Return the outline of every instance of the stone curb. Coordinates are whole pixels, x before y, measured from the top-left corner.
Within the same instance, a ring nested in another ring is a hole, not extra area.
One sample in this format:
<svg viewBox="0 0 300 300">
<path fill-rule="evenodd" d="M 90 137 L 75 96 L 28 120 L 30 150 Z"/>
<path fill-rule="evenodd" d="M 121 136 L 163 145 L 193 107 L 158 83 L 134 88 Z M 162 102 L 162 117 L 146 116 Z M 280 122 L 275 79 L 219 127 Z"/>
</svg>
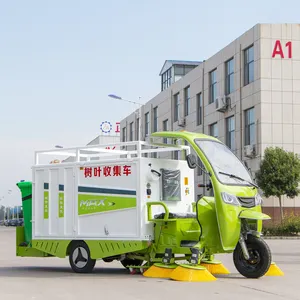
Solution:
<svg viewBox="0 0 300 300">
<path fill-rule="evenodd" d="M 300 236 L 263 236 L 262 235 L 263 239 L 276 240 L 280 239 L 289 240 L 296 240 L 300 239 Z"/>
</svg>

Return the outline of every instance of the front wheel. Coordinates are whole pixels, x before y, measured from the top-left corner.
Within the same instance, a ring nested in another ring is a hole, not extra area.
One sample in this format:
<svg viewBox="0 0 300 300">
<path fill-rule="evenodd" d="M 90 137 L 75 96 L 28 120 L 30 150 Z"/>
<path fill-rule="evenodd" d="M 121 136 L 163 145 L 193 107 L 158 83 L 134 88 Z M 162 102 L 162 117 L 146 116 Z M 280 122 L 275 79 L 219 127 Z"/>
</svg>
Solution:
<svg viewBox="0 0 300 300">
<path fill-rule="evenodd" d="M 250 256 L 249 260 L 245 260 L 242 249 L 239 243 L 237 245 L 233 253 L 234 264 L 239 273 L 245 277 L 250 278 L 258 278 L 264 276 L 269 269 L 272 260 L 270 248 L 264 240 L 251 235 L 250 234 L 245 242 Z"/>
</svg>

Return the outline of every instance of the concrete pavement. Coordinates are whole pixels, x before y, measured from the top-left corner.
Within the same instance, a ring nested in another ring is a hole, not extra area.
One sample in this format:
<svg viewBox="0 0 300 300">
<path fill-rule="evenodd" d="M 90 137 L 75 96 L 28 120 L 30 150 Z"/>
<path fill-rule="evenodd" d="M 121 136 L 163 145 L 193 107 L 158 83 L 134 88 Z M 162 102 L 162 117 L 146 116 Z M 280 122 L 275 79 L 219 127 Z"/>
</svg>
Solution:
<svg viewBox="0 0 300 300">
<path fill-rule="evenodd" d="M 273 259 L 285 273 L 285 277 L 265 277 L 257 280 L 247 279 L 241 276 L 236 270 L 233 264 L 232 255 L 223 255 L 218 257 L 232 273 L 226 276 L 216 276 L 218 281 L 203 283 L 176 282 L 169 280 L 146 278 L 140 275 L 129 275 L 119 262 L 105 263 L 101 261 L 97 262 L 94 273 L 85 275 L 73 273 L 69 265 L 68 259 L 46 258 L 21 258 L 15 256 L 15 228 L 6 228 L 0 227 L 0 299 L 11 300 L 35 300 L 62 299 L 66 300 L 85 299 L 120 299 L 124 300 L 183 299 L 192 298 L 197 299 L 204 298 L 209 300 L 214 299 L 231 300 L 237 297 L 244 300 L 276 299 L 300 299 L 300 240 L 267 240 L 273 254 Z"/>
</svg>

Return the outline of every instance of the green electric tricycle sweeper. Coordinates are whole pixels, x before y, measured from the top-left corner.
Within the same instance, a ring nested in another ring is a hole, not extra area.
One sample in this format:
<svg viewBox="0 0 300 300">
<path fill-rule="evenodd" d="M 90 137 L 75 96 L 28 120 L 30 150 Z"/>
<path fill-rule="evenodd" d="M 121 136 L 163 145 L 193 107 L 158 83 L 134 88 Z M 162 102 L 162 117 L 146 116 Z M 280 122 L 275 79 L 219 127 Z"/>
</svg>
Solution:
<svg viewBox="0 0 300 300">
<path fill-rule="evenodd" d="M 208 135 L 183 131 L 153 133 L 149 142 L 140 141 L 119 143 L 115 149 L 108 144 L 56 150 L 36 151 L 31 181 L 17 183 L 22 194 L 24 217 L 24 226 L 17 227 L 17 255 L 25 257 L 69 257 L 70 267 L 77 273 L 91 273 L 98 259 L 107 263 L 117 260 L 132 273 L 142 272 L 145 277 L 168 278 L 181 281 L 207 281 L 216 280 L 215 274 L 229 274 L 228 269 L 219 261 L 214 258 L 216 254 L 233 253 L 233 262 L 240 274 L 249 278 L 257 278 L 267 275 L 283 275 L 282 271 L 273 263 L 270 249 L 262 237 L 262 221 L 271 218 L 262 212 L 262 198 L 246 167 L 229 148 L 217 139 Z M 208 179 L 202 186 L 210 190 L 213 196 L 203 196 L 195 200 L 194 174 L 197 167 L 202 169 Z M 42 155 L 69 157 L 64 160 L 55 159 L 55 163 L 42 162 Z"/>
</svg>

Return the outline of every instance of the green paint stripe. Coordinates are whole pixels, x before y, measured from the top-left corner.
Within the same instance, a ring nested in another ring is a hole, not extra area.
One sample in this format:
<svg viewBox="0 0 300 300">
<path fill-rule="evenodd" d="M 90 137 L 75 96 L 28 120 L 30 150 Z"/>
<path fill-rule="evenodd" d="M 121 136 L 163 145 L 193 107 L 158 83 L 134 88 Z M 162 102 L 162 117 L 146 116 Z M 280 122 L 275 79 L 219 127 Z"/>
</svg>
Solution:
<svg viewBox="0 0 300 300">
<path fill-rule="evenodd" d="M 136 207 L 136 197 L 109 196 L 105 195 L 96 195 L 78 194 L 78 215 L 83 215 L 88 214 L 105 212 L 125 209 L 134 208 Z"/>
</svg>

